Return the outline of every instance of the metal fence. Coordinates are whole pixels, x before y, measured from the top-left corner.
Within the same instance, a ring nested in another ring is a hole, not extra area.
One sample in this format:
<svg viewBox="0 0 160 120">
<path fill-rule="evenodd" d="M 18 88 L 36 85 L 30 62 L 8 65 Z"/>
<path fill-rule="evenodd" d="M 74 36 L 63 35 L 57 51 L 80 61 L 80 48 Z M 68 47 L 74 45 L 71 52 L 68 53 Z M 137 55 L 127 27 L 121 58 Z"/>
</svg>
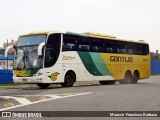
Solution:
<svg viewBox="0 0 160 120">
<path fill-rule="evenodd" d="M 13 83 L 13 74 L 12 70 L 0 70 L 0 84 L 9 84 Z"/>
<path fill-rule="evenodd" d="M 152 60 L 151 63 L 151 75 L 153 75 L 160 74 L 160 61 L 158 61 Z"/>
</svg>

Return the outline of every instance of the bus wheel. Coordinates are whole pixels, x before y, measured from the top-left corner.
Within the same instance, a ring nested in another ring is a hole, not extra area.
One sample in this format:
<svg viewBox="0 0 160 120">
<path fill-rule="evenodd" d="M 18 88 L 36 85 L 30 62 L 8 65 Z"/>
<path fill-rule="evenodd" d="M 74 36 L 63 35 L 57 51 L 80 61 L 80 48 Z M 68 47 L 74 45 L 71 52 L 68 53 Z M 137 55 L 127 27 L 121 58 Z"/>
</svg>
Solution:
<svg viewBox="0 0 160 120">
<path fill-rule="evenodd" d="M 114 81 L 100 81 L 98 82 L 102 85 L 112 85 L 116 83 L 115 79 Z"/>
<path fill-rule="evenodd" d="M 135 72 L 133 75 L 133 79 L 132 84 L 137 84 L 139 77 L 139 72 Z"/>
<path fill-rule="evenodd" d="M 131 84 L 133 80 L 133 76 L 132 76 L 131 72 L 127 71 L 125 75 L 124 80 L 120 80 L 119 83 L 122 84 Z"/>
<path fill-rule="evenodd" d="M 72 87 L 75 81 L 76 81 L 76 77 L 74 73 L 72 72 L 67 72 L 65 76 L 64 83 L 61 83 L 61 86 L 66 87 Z"/>
<path fill-rule="evenodd" d="M 50 85 L 51 84 L 45 83 L 39 83 L 37 84 L 40 88 L 44 89 L 48 88 Z"/>
</svg>

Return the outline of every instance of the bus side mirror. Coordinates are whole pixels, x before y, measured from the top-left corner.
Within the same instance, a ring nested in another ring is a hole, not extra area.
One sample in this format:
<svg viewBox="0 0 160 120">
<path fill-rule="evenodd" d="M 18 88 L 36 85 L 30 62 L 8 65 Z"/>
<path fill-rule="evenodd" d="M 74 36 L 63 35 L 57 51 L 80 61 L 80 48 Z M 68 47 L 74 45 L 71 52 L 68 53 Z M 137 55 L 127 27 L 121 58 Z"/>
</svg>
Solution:
<svg viewBox="0 0 160 120">
<path fill-rule="evenodd" d="M 8 51 L 13 48 L 13 45 L 9 46 L 8 46 L 5 51 L 5 57 L 9 56 L 8 55 Z"/>
<path fill-rule="evenodd" d="M 45 44 L 43 41 L 40 45 L 39 43 L 38 50 L 38 56 L 42 56 L 42 49 L 44 48 Z"/>
<path fill-rule="evenodd" d="M 17 49 L 16 45 L 13 45 L 13 47 L 16 51 Z"/>
</svg>

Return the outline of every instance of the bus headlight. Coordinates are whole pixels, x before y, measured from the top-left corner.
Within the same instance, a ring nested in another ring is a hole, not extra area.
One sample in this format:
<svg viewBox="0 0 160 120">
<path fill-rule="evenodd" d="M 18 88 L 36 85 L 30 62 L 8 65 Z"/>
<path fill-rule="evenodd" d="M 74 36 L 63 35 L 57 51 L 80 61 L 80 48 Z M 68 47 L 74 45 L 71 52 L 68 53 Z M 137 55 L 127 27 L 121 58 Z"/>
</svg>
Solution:
<svg viewBox="0 0 160 120">
<path fill-rule="evenodd" d="M 39 76 L 43 74 L 44 73 L 39 72 L 33 75 L 34 76 Z"/>
</svg>

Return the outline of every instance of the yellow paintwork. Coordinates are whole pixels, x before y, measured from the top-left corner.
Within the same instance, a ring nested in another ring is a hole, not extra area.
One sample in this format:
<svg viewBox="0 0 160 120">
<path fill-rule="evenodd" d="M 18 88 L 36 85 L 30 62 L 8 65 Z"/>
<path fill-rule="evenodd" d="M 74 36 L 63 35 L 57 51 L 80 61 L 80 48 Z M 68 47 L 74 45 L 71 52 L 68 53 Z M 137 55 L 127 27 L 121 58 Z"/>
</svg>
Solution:
<svg viewBox="0 0 160 120">
<path fill-rule="evenodd" d="M 106 34 L 97 33 L 89 32 L 85 32 L 82 34 L 85 34 L 90 35 L 95 37 L 99 37 L 112 38 L 117 38 L 117 37 L 112 35 Z"/>
<path fill-rule="evenodd" d="M 150 54 L 148 55 L 142 56 L 144 55 L 138 56 L 140 55 L 132 55 L 116 54 L 111 54 L 101 53 L 101 55 L 105 63 L 107 68 L 108 68 L 111 73 L 113 78 L 117 80 L 119 80 L 124 79 L 125 73 L 128 70 L 130 70 L 133 75 L 133 73 L 136 69 L 137 70 L 140 72 L 140 79 L 146 78 L 150 77 Z M 111 56 L 116 56 L 127 57 L 131 57 L 133 58 L 133 62 L 111 62 L 110 59 Z"/>
<path fill-rule="evenodd" d="M 18 76 L 27 77 L 31 75 L 29 74 L 25 74 L 26 71 L 24 70 L 13 70 L 14 74 Z"/>
<path fill-rule="evenodd" d="M 52 73 L 51 76 L 51 80 L 53 80 L 53 81 L 57 80 L 57 76 L 61 73 L 56 72 L 54 73 Z"/>
<path fill-rule="evenodd" d="M 49 31 L 36 31 L 29 33 L 20 35 L 20 37 L 25 36 L 33 35 L 46 34 L 47 35 L 51 33 L 59 33 L 59 31 L 55 31 L 51 30 Z"/>
</svg>

